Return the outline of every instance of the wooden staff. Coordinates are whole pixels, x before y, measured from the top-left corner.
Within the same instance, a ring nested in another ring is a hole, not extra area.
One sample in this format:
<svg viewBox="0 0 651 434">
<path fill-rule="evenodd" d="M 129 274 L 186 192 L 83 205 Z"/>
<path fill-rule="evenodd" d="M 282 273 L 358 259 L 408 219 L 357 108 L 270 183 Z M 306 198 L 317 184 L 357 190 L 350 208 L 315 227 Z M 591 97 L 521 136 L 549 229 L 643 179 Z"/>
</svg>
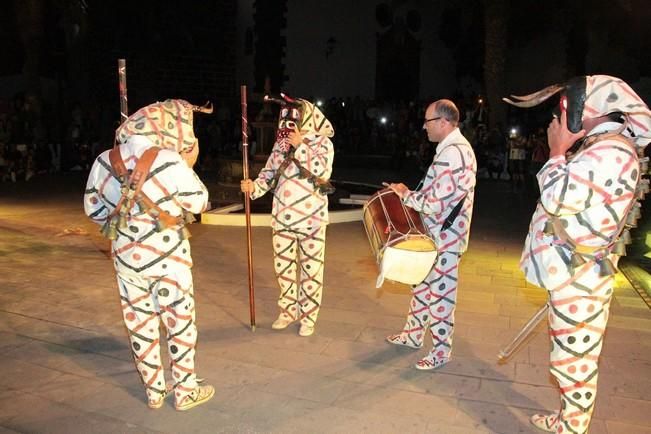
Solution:
<svg viewBox="0 0 651 434">
<path fill-rule="evenodd" d="M 506 363 L 507 361 L 512 355 L 531 334 L 536 327 L 546 316 L 549 304 L 545 303 L 532 317 L 508 345 L 503 349 L 502 349 L 498 355 L 498 359 L 500 363 Z"/>
<path fill-rule="evenodd" d="M 250 321 L 252 331 L 255 332 L 256 323 L 255 322 L 255 305 L 253 277 L 252 239 L 251 230 L 250 198 L 248 193 L 244 193 L 245 219 L 246 219 L 247 237 L 248 271 L 249 293 Z M 242 147 L 243 169 L 243 176 L 244 180 L 249 180 L 248 154 L 248 131 L 247 108 L 247 90 L 246 85 L 241 85 L 241 100 L 242 122 Z"/>
<path fill-rule="evenodd" d="M 120 104 L 120 124 L 127 120 L 128 116 L 128 105 L 127 92 L 126 69 L 126 63 L 125 59 L 118 59 L 118 74 L 119 82 Z"/>
</svg>

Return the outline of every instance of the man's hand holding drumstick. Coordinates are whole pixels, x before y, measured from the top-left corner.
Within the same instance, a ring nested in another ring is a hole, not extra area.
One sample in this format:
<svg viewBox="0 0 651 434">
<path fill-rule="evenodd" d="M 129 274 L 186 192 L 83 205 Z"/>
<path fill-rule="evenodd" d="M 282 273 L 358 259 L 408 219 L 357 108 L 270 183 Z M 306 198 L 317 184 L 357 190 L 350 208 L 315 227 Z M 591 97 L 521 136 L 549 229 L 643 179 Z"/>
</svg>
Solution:
<svg viewBox="0 0 651 434">
<path fill-rule="evenodd" d="M 409 190 L 407 186 L 405 184 L 401 183 L 388 183 L 384 182 L 381 184 L 385 187 L 390 189 L 398 195 L 401 199 L 406 195 Z"/>
</svg>

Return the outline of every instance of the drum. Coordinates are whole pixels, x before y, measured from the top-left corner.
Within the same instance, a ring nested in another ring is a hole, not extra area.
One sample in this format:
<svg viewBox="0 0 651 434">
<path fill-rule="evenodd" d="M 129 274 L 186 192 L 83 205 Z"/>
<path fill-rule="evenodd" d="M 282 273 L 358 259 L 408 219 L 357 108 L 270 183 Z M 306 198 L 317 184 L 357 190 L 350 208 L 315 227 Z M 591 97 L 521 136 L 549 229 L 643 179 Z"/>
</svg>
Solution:
<svg viewBox="0 0 651 434">
<path fill-rule="evenodd" d="M 374 255 L 379 268 L 379 274 L 375 287 L 381 287 L 385 278 L 397 282 L 413 285 L 421 283 L 428 274 L 436 261 L 437 251 L 435 243 L 427 234 L 427 230 L 419 213 L 403 204 L 399 197 L 391 189 L 384 189 L 374 193 L 363 207 L 363 222 Z"/>
</svg>

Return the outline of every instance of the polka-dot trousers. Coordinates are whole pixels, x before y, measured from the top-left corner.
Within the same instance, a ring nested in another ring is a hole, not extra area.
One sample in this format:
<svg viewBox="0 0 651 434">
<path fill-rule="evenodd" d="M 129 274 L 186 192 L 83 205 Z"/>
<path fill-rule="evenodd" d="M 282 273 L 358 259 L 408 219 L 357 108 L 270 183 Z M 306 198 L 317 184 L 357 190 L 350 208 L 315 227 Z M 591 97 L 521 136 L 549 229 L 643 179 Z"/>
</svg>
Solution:
<svg viewBox="0 0 651 434">
<path fill-rule="evenodd" d="M 587 432 L 594 406 L 597 389 L 598 369 L 598 359 L 602 348 L 603 338 L 609 315 L 609 309 L 614 281 L 613 276 L 599 277 L 598 266 L 587 264 L 576 272 L 573 284 L 549 291 L 551 308 L 549 312 L 549 319 L 551 345 L 550 358 L 552 375 L 557 379 L 561 394 L 561 407 L 559 417 L 556 422 L 556 432 L 580 434 Z"/>
<path fill-rule="evenodd" d="M 421 284 L 412 287 L 412 296 L 406 323 L 401 334 L 402 340 L 410 343 L 414 346 L 422 346 L 425 335 L 429 330 L 433 343 L 433 347 L 430 353 L 434 359 L 449 358 L 452 348 L 452 337 L 454 329 L 454 313 L 456 305 L 456 298 L 458 279 L 459 254 L 451 252 L 440 252 L 436 263 L 428 275 Z"/>
<path fill-rule="evenodd" d="M 167 344 L 174 384 L 175 401 L 178 403 L 197 387 L 194 365 L 197 330 L 195 324 L 195 313 L 192 275 L 189 269 L 169 274 L 163 277 L 148 277 L 135 274 L 118 273 L 117 278 L 122 307 L 124 321 L 128 330 L 133 356 L 142 381 L 145 386 L 149 400 L 157 400 L 166 390 L 165 378 L 161 361 L 159 324 L 161 320 L 167 332 Z"/>
<path fill-rule="evenodd" d="M 274 266 L 275 272 L 280 288 L 278 303 L 281 313 L 293 320 L 300 320 L 301 323 L 313 326 L 316 322 L 321 304 L 323 284 L 325 245 L 326 226 L 311 228 L 290 230 L 274 231 L 273 236 Z"/>
</svg>

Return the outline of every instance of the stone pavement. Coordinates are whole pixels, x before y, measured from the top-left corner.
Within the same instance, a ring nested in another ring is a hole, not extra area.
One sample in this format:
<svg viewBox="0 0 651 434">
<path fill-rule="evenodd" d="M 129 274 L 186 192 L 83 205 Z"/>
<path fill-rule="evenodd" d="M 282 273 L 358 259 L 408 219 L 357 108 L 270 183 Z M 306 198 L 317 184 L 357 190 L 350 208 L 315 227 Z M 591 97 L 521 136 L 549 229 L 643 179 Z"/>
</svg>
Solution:
<svg viewBox="0 0 651 434">
<path fill-rule="evenodd" d="M 506 184 L 483 181 L 479 186 L 469 252 L 462 258 L 453 360 L 437 372 L 419 372 L 411 366 L 426 351 L 401 348 L 384 343 L 384 336 L 402 329 L 410 293 L 406 286 L 388 283 L 375 290 L 376 270 L 361 223 L 334 224 L 328 228 L 324 300 L 315 336 L 299 338 L 295 324 L 281 332 L 271 331 L 277 292 L 271 261 L 270 228 L 253 229 L 257 325 L 255 334 L 249 330 L 245 229 L 194 224 L 192 241 L 199 335 L 197 372 L 217 388 L 215 399 L 186 413 L 176 412 L 169 400 L 160 411 L 147 409 L 144 392 L 133 364 L 122 320 L 112 264 L 107 258 L 108 245 L 80 209 L 84 177 L 68 175 L 22 184 L 0 185 L 0 350 L 2 355 L 0 385 L 0 432 L 104 433 L 147 432 L 400 433 L 534 433 L 526 420 L 533 411 L 557 409 L 558 395 L 548 373 L 547 340 L 543 326 L 507 365 L 496 364 L 496 354 L 546 300 L 544 292 L 526 283 L 516 266 L 533 204 L 509 193 Z M 651 433 L 651 312 L 620 274 L 602 357 L 597 406 L 590 433 L 619 434 Z"/>
</svg>

